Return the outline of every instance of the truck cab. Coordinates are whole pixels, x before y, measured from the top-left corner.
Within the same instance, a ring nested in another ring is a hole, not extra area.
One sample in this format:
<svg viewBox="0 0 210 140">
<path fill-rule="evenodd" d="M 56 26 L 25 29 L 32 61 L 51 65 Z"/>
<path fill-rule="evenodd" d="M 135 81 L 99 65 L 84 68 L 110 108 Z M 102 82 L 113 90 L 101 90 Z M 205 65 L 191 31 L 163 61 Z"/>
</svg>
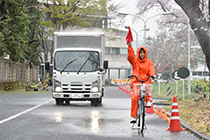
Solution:
<svg viewBox="0 0 210 140">
<path fill-rule="evenodd" d="M 54 48 L 53 79 L 54 84 L 53 85 L 53 97 L 55 100 L 57 105 L 61 105 L 64 103 L 68 104 L 72 101 L 87 101 L 85 100 L 91 101 L 91 105 L 96 106 L 100 105 L 102 102 L 102 98 L 104 94 L 104 89 L 103 85 L 105 80 L 104 75 L 108 66 L 108 61 L 104 61 L 104 33 L 85 33 L 81 32 L 77 33 L 65 32 L 55 32 L 54 35 Z"/>
</svg>

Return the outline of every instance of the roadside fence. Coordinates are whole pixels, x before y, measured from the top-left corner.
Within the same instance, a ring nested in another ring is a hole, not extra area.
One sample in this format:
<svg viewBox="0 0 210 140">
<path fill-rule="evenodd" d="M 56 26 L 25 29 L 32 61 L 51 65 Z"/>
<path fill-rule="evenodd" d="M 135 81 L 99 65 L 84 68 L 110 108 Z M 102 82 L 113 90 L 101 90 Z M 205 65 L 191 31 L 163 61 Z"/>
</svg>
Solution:
<svg viewBox="0 0 210 140">
<path fill-rule="evenodd" d="M 36 81 L 38 80 L 39 68 L 38 66 L 34 66 L 30 69 L 28 64 L 24 63 L 14 62 L 14 61 L 2 59 L 0 57 L 0 83 L 5 82 L 21 82 Z"/>
</svg>

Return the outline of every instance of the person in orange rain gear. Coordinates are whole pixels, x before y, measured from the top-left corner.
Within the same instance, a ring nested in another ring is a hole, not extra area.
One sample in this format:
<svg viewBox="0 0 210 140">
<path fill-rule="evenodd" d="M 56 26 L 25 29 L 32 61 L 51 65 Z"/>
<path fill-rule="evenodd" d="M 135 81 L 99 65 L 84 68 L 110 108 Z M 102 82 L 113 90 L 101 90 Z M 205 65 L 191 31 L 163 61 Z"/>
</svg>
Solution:
<svg viewBox="0 0 210 140">
<path fill-rule="evenodd" d="M 146 48 L 147 47 L 142 46 L 137 49 L 137 57 L 136 57 L 133 49 L 130 42 L 129 44 L 128 42 L 128 46 L 127 51 L 128 49 L 127 59 L 132 66 L 133 70 L 132 75 L 136 75 L 139 80 L 141 80 L 145 81 L 149 76 L 154 76 L 152 77 L 156 78 L 156 71 L 154 67 L 154 63 L 150 59 L 146 58 L 148 57 L 148 52 Z M 140 95 L 137 95 L 133 94 L 132 102 L 131 103 L 131 116 L 132 118 L 130 123 L 136 123 L 137 112 L 139 107 L 138 100 L 140 99 Z M 135 83 L 139 83 L 134 76 L 131 80 L 131 85 L 132 91 L 134 94 L 134 90 L 133 85 Z M 149 100 L 150 97 L 148 96 L 146 96 L 145 100 L 147 104 L 148 107 L 149 105 L 150 104 L 151 104 Z M 145 84 L 150 84 L 152 83 L 152 79 L 151 78 L 146 82 L 143 83 Z"/>
</svg>

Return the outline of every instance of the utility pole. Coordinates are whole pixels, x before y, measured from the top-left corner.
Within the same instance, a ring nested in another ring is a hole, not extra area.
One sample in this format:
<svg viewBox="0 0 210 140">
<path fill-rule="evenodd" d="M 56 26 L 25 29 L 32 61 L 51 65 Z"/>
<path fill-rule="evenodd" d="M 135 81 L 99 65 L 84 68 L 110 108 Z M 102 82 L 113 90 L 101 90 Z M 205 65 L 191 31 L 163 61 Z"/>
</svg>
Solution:
<svg viewBox="0 0 210 140">
<path fill-rule="evenodd" d="M 191 93 L 191 71 L 190 58 L 190 20 L 188 17 L 188 69 L 190 73 L 189 77 L 188 78 L 188 95 L 192 94 Z"/>
</svg>

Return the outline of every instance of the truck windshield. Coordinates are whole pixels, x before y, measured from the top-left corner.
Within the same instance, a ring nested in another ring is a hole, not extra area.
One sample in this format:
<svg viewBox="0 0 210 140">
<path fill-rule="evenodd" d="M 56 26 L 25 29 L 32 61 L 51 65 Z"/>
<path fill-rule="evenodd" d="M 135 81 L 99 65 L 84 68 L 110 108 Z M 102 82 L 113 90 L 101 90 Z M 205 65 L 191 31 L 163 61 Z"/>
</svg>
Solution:
<svg viewBox="0 0 210 140">
<path fill-rule="evenodd" d="M 54 69 L 59 71 L 70 72 L 79 72 L 77 71 L 84 72 L 92 72 L 97 71 L 100 67 L 100 57 L 98 52 L 94 51 L 59 51 L 55 53 L 54 64 Z M 68 65 L 66 65 L 70 62 L 73 62 Z M 81 65 L 85 64 L 84 65 L 84 66 Z M 82 66 L 82 70 L 81 68 Z M 73 61 L 74 60 L 76 61 Z"/>
</svg>

